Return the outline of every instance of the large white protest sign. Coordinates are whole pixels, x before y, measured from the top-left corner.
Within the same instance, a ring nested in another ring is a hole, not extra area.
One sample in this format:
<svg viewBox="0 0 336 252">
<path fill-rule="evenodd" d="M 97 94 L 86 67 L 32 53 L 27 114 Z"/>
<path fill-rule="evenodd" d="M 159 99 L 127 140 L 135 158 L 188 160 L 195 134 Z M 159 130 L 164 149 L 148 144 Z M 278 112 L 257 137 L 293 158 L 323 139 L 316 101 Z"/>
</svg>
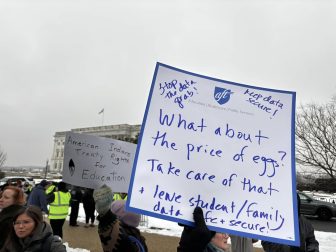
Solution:
<svg viewBox="0 0 336 252">
<path fill-rule="evenodd" d="M 189 224 L 193 223 L 192 212 L 196 206 L 202 207 L 207 225 L 213 230 L 265 240 L 294 245 L 299 243 L 298 234 L 298 219 L 296 205 L 295 172 L 294 139 L 295 93 L 240 84 L 211 78 L 188 72 L 158 63 L 155 72 L 147 105 L 134 163 L 127 206 L 129 210 L 168 220 Z"/>
<path fill-rule="evenodd" d="M 129 187 L 131 171 L 133 163 L 136 144 L 121 141 L 108 138 L 104 138 L 95 136 L 68 132 L 65 139 L 63 170 L 63 181 L 75 185 L 91 188 L 97 188 L 102 185 L 105 184 L 111 187 L 114 192 L 127 192 Z"/>
</svg>

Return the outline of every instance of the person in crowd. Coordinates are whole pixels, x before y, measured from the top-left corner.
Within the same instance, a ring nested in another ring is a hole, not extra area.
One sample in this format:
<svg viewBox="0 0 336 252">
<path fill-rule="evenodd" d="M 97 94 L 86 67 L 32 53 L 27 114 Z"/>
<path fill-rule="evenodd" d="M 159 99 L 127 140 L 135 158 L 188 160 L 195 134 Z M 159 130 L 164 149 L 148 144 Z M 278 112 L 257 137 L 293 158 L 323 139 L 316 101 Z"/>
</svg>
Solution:
<svg viewBox="0 0 336 252">
<path fill-rule="evenodd" d="M 23 185 L 21 180 L 19 179 L 17 179 L 16 182 L 16 186 L 23 190 Z"/>
<path fill-rule="evenodd" d="M 70 204 L 71 208 L 69 224 L 71 226 L 77 227 L 78 226 L 77 221 L 79 211 L 79 207 L 80 203 L 82 200 L 82 194 L 83 196 L 81 189 L 77 186 L 73 186 L 72 190 L 71 191 L 71 200 Z"/>
<path fill-rule="evenodd" d="M 48 217 L 50 221 L 50 224 L 54 233 L 54 235 L 57 235 L 63 238 L 63 226 L 65 221 L 68 214 L 71 197 L 71 195 L 68 191 L 66 185 L 67 184 L 63 182 L 59 182 L 57 189 L 58 190 L 53 193 L 53 198 L 49 208 L 49 213 Z"/>
<path fill-rule="evenodd" d="M 65 252 L 66 248 L 63 244 L 61 238 L 53 235 L 50 225 L 43 221 L 42 211 L 36 206 L 22 207 L 16 214 L 13 219 L 13 223 L 11 229 L 10 234 L 7 238 L 5 243 L 0 252 L 24 251 L 35 252 L 45 251 L 56 252 Z"/>
<path fill-rule="evenodd" d="M 25 197 L 23 191 L 19 188 L 15 186 L 8 186 L 3 189 L 3 190 L 0 197 L 0 231 L 1 229 L 0 236 L 0 249 L 4 244 L 5 240 L 6 240 L 9 233 L 7 232 L 10 228 L 11 227 L 13 222 L 13 218 L 16 214 L 23 206 L 25 203 Z"/>
<path fill-rule="evenodd" d="M 216 232 L 214 236 L 211 238 L 210 243 L 209 242 L 205 251 L 210 252 L 222 252 L 229 251 L 229 244 L 227 243 L 229 236 L 229 234 Z M 244 251 L 244 252 L 246 251 L 242 250 L 240 252 Z"/>
<path fill-rule="evenodd" d="M 50 184 L 46 190 L 46 194 L 48 195 L 49 194 L 53 194 L 56 190 L 57 192 L 57 187 L 58 183 L 54 181 L 50 181 Z"/>
<path fill-rule="evenodd" d="M 98 219 L 99 220 L 98 231 L 102 246 L 104 252 L 120 252 L 124 251 L 133 252 L 144 252 L 148 251 L 145 239 L 140 233 L 140 231 L 137 227 L 140 222 L 140 215 L 125 211 L 125 201 L 114 201 L 112 204 L 113 198 L 112 189 L 105 185 L 94 191 L 93 195 L 96 205 L 96 209 L 99 214 Z"/>
<path fill-rule="evenodd" d="M 95 202 L 93 196 L 93 189 L 87 188 L 86 188 L 83 195 L 82 200 L 83 206 L 85 213 L 85 227 L 89 227 L 89 222 L 91 222 L 90 226 L 93 227 L 94 227 L 95 215 Z"/>
<path fill-rule="evenodd" d="M 46 190 L 47 197 L 48 199 L 48 195 L 53 195 L 55 191 L 56 192 L 57 191 L 57 187 L 58 183 L 53 181 L 48 182 L 50 183 L 50 184 Z"/>
<path fill-rule="evenodd" d="M 28 198 L 32 190 L 32 186 L 27 182 L 25 182 L 23 186 L 23 190 L 26 196 L 26 198 Z"/>
<path fill-rule="evenodd" d="M 57 187 L 58 183 L 56 182 L 51 181 L 49 186 L 47 188 L 45 192 L 46 194 L 47 204 L 50 204 L 54 199 L 54 192 L 58 191 L 57 190 Z"/>
<path fill-rule="evenodd" d="M 38 185 L 34 187 L 28 198 L 27 204 L 28 206 L 33 205 L 37 206 L 38 207 L 46 214 L 48 214 L 48 210 L 47 203 L 48 205 L 47 198 L 45 191 L 48 187 L 50 184 L 48 181 L 44 180 L 42 180 Z"/>
<path fill-rule="evenodd" d="M 126 202 L 127 198 L 127 193 L 114 193 L 113 199 L 114 201 L 119 200 L 125 200 Z"/>
<path fill-rule="evenodd" d="M 229 251 L 229 246 L 227 242 L 229 237 L 227 234 L 219 233 L 214 231 L 210 231 L 207 227 L 204 219 L 203 212 L 202 208 L 196 207 L 193 212 L 193 216 L 195 223 L 195 227 L 184 226 L 184 227 L 177 250 L 177 252 L 224 252 Z"/>
<path fill-rule="evenodd" d="M 263 248 L 265 252 L 319 252 L 319 244 L 315 237 L 314 230 L 313 226 L 312 225 L 305 217 L 300 214 L 300 199 L 298 193 L 297 195 L 297 200 L 299 223 L 300 243 L 300 247 L 291 246 L 264 241 L 261 242 Z"/>
</svg>

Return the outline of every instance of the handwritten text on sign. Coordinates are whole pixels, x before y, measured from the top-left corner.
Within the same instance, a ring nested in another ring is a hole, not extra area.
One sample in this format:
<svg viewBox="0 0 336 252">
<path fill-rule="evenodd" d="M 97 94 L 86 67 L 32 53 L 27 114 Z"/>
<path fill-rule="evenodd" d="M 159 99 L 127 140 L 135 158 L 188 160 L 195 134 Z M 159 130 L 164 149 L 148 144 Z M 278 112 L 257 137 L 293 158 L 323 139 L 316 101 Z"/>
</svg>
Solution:
<svg viewBox="0 0 336 252">
<path fill-rule="evenodd" d="M 189 224 L 193 223 L 192 212 L 196 206 L 202 207 L 207 224 L 212 230 L 294 245 L 298 244 L 298 222 L 296 206 L 294 142 L 295 93 L 286 91 L 274 90 L 224 81 L 191 73 L 158 63 L 156 69 L 148 101 L 134 164 L 127 207 L 131 210 L 164 219 Z"/>
<path fill-rule="evenodd" d="M 133 164 L 135 149 L 135 144 L 107 138 L 98 137 L 91 135 L 79 134 L 71 132 L 67 132 L 65 140 L 63 171 L 63 180 L 68 183 L 75 185 L 92 188 L 97 188 L 104 184 L 108 185 L 112 188 L 114 192 L 128 192 L 131 170 Z"/>
</svg>

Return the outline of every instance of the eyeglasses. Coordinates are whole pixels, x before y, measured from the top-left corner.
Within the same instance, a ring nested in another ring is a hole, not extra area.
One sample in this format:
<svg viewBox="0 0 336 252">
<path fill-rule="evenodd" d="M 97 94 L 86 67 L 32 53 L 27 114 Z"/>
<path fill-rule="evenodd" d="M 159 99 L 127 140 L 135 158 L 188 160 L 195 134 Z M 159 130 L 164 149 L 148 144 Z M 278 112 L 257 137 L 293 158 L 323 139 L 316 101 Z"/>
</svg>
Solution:
<svg viewBox="0 0 336 252">
<path fill-rule="evenodd" d="M 12 224 L 14 224 L 14 226 L 18 226 L 21 225 L 25 226 L 31 223 L 33 223 L 33 221 L 25 220 L 21 221 L 16 221 Z"/>
<path fill-rule="evenodd" d="M 228 238 L 227 239 L 229 238 L 229 234 L 225 233 L 224 234 L 224 238 Z"/>
</svg>

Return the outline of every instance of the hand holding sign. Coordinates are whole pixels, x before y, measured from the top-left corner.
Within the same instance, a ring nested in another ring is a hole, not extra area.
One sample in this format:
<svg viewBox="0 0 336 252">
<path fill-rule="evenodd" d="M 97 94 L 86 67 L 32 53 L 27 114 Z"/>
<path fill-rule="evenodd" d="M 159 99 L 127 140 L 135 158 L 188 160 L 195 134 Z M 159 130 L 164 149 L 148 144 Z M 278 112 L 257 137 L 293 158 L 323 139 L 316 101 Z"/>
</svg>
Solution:
<svg viewBox="0 0 336 252">
<path fill-rule="evenodd" d="M 191 227 L 185 226 L 183 231 L 177 252 L 178 251 L 202 252 L 203 252 L 205 248 L 210 241 L 215 232 L 211 232 L 207 227 L 204 218 L 202 208 L 198 207 L 196 207 L 193 214 L 195 223 L 195 227 Z"/>
</svg>

